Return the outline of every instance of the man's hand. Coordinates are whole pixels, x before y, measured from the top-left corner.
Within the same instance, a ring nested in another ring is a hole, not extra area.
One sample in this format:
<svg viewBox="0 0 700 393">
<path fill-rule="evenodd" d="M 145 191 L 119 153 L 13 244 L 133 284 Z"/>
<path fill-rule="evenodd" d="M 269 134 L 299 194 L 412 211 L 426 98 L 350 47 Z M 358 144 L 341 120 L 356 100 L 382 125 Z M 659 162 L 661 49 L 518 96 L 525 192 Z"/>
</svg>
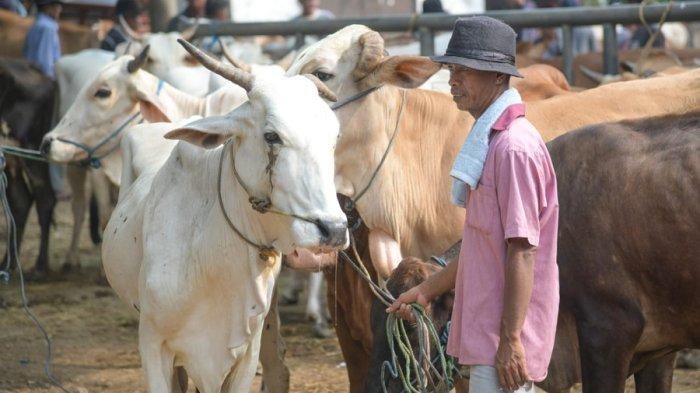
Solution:
<svg viewBox="0 0 700 393">
<path fill-rule="evenodd" d="M 396 313 L 401 318 L 410 322 L 416 322 L 412 312 L 411 303 L 417 303 L 426 308 L 428 307 L 431 299 L 429 297 L 425 292 L 423 288 L 423 284 L 419 284 L 400 295 L 393 304 L 385 310 L 389 313 Z"/>
<path fill-rule="evenodd" d="M 496 356 L 496 368 L 500 385 L 503 390 L 507 392 L 512 392 L 516 390 L 526 383 L 531 380 L 527 372 L 525 353 L 524 348 L 519 338 L 513 338 L 509 339 L 505 337 L 501 337 Z"/>
</svg>

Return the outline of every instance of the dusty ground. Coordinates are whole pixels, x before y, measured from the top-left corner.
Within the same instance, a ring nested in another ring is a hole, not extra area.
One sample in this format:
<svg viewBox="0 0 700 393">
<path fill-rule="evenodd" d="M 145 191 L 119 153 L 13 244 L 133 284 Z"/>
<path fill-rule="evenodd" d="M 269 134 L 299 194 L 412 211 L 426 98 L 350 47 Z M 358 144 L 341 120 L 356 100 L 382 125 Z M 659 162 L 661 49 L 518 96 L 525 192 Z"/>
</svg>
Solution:
<svg viewBox="0 0 700 393">
<path fill-rule="evenodd" d="M 56 275 L 46 282 L 29 284 L 27 292 L 33 312 L 39 317 L 53 339 L 54 361 L 54 373 L 71 392 L 145 392 L 137 347 L 137 316 L 117 298 L 109 287 L 97 284 L 99 249 L 90 244 L 86 235 L 81 247 L 81 257 L 85 268 L 79 272 L 63 275 Z M 42 337 L 21 309 L 17 278 L 8 285 L 0 285 L 0 392 L 54 392 L 59 391 L 48 384 L 43 372 L 44 343 Z M 336 392 L 347 391 L 347 380 L 336 338 L 322 340 L 311 338 L 310 329 L 304 320 L 301 307 L 282 307 L 283 333 L 288 347 L 287 358 L 292 374 L 291 387 L 293 392 Z M 57 229 L 52 232 L 51 252 L 53 269 L 58 270 L 69 243 L 70 231 L 69 205 L 63 202 L 57 209 Z M 674 376 L 674 392 L 700 392 L 700 371 L 677 370 Z M 22 255 L 25 267 L 33 264 L 38 244 L 36 218 L 31 216 Z M 256 378 L 255 392 L 259 389 L 259 377 Z"/>
</svg>

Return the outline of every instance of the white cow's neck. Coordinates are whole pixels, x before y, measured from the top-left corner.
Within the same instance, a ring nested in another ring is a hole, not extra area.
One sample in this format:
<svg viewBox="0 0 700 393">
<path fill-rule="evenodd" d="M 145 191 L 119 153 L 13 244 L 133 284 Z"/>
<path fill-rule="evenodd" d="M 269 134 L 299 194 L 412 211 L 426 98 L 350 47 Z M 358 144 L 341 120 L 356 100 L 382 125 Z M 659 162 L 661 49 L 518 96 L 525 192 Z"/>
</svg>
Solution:
<svg viewBox="0 0 700 393">
<path fill-rule="evenodd" d="M 147 72 L 139 71 L 134 82 L 157 95 L 162 108 L 171 121 L 176 121 L 196 115 L 200 115 L 204 113 L 205 105 L 205 99 L 191 95 L 180 90 L 165 82 L 158 92 L 158 86 L 160 82 L 159 78 Z"/>
<path fill-rule="evenodd" d="M 273 287 L 281 265 L 281 258 L 277 257 L 267 262 L 260 260 L 258 256 L 259 250 L 251 246 L 242 239 L 227 225 L 219 204 L 217 186 L 219 161 L 224 149 L 228 149 L 224 158 L 222 170 L 222 200 L 227 213 L 240 231 L 252 241 L 267 244 L 272 241 L 265 233 L 261 214 L 252 209 L 248 200 L 248 195 L 235 178 L 232 168 L 232 150 L 235 154 L 235 147 L 226 146 L 206 153 L 198 169 L 193 172 L 202 179 L 206 179 L 206 195 L 215 198 L 211 202 L 211 220 L 204 227 L 204 238 L 209 239 L 210 244 L 224 245 L 219 251 L 220 255 L 236 256 L 247 256 L 240 260 L 224 258 L 217 262 L 219 267 L 211 267 L 240 275 L 243 269 L 249 271 L 254 279 L 247 283 L 248 289 L 237 289 L 235 302 L 245 301 L 249 324 L 269 310 Z M 246 294 L 244 300 L 240 294 Z"/>
</svg>

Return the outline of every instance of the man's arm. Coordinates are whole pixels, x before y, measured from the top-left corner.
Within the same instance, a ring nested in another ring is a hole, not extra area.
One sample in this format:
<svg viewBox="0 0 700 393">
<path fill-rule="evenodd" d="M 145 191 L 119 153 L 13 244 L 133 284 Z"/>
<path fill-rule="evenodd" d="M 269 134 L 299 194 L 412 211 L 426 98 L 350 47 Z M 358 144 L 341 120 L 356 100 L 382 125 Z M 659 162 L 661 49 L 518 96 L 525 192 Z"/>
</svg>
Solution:
<svg viewBox="0 0 700 393">
<path fill-rule="evenodd" d="M 409 304 L 416 302 L 427 308 L 430 301 L 455 287 L 459 255 L 461 246 L 461 240 L 440 256 L 448 262 L 446 267 L 431 276 L 422 283 L 401 294 L 391 306 L 387 308 L 387 312 L 398 312 L 403 319 L 411 320 L 413 318 Z"/>
<path fill-rule="evenodd" d="M 508 238 L 505 277 L 505 284 L 499 346 L 496 357 L 496 367 L 501 387 L 511 391 L 516 390 L 530 379 L 527 373 L 525 354 L 520 338 L 521 333 L 531 296 L 534 278 L 534 266 L 536 247 L 529 244 L 525 238 Z"/>
</svg>

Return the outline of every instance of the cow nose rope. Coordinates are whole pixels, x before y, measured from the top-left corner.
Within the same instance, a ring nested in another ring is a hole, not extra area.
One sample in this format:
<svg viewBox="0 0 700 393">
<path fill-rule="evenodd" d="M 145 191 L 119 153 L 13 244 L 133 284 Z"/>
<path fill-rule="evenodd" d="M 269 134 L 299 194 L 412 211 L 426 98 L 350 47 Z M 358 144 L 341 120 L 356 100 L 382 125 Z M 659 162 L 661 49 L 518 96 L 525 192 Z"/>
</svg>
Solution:
<svg viewBox="0 0 700 393">
<path fill-rule="evenodd" d="M 119 147 L 119 143 L 116 143 L 103 154 L 99 155 L 95 155 L 96 151 L 116 137 L 134 121 L 140 116 L 140 112 L 137 112 L 126 119 L 120 126 L 98 142 L 95 146 L 91 147 L 84 144 L 61 137 L 57 137 L 56 140 L 68 144 L 75 146 L 87 153 L 87 157 L 78 162 L 85 166 L 88 166 L 94 169 L 99 169 L 102 165 L 101 160 L 115 151 Z M 137 123 L 142 123 L 142 119 Z"/>
<path fill-rule="evenodd" d="M 357 203 L 365 194 L 371 186 L 384 164 L 388 155 L 391 150 L 400 127 L 399 127 L 405 105 L 406 97 L 406 89 L 402 89 L 402 98 L 397 117 L 394 129 L 387 146 L 378 164 L 364 188 L 353 198 L 349 199 L 343 206 L 343 211 L 347 214 L 354 209 Z M 381 88 L 384 85 L 377 85 L 354 95 L 331 106 L 331 110 L 336 110 L 341 108 L 350 103 L 360 99 Z M 354 230 L 359 224 L 359 220 L 354 226 L 353 224 Z"/>
<path fill-rule="evenodd" d="M 33 313 L 30 308 L 25 288 L 25 282 L 17 245 L 17 233 L 15 221 L 10 209 L 6 191 L 8 183 L 7 177 L 4 171 L 6 161 L 2 152 L 4 148 L 0 152 L 0 202 L 5 214 L 7 233 L 7 243 L 8 249 L 5 269 L 0 270 L 0 282 L 8 283 L 10 279 L 11 260 L 11 256 L 15 255 L 16 267 L 18 272 L 21 301 L 23 310 L 35 325 L 42 335 L 46 345 L 46 355 L 44 363 L 44 371 L 50 383 L 65 393 L 71 393 L 63 387 L 53 374 L 52 367 L 52 341 L 47 332 L 38 319 Z"/>
<path fill-rule="evenodd" d="M 268 213 L 291 217 L 317 225 L 320 224 L 318 220 L 305 217 L 289 212 L 282 211 L 274 207 L 269 197 L 265 197 L 261 198 L 253 196 L 249 189 L 244 183 L 237 170 L 235 162 L 235 156 L 233 152 L 233 139 L 229 139 L 223 146 L 219 162 L 217 181 L 217 188 L 219 205 L 228 226 L 244 241 L 259 251 L 259 258 L 264 261 L 279 255 L 278 251 L 272 246 L 258 244 L 253 241 L 242 233 L 235 225 L 225 209 L 222 192 L 222 174 L 224 158 L 228 150 L 231 150 L 231 167 L 237 182 L 248 196 L 248 200 L 252 209 L 262 214 Z M 269 174 L 270 189 L 273 189 L 272 178 L 272 172 L 276 157 L 271 148 L 268 157 L 269 161 L 266 170 Z"/>
<path fill-rule="evenodd" d="M 85 144 L 67 139 L 62 137 L 57 137 L 56 140 L 68 144 L 75 146 L 87 153 L 87 157 L 79 162 L 83 165 L 88 166 L 94 169 L 98 169 L 102 167 L 102 162 L 101 160 L 111 154 L 119 148 L 119 143 L 115 144 L 104 153 L 100 155 L 95 154 L 98 150 L 111 141 L 124 131 L 128 127 L 141 115 L 140 110 L 127 118 L 120 126 L 103 138 L 95 145 L 91 147 Z M 163 80 L 159 79 L 156 91 L 156 96 L 159 96 L 164 84 Z M 138 124 L 142 123 L 144 119 L 140 118 Z"/>
</svg>

